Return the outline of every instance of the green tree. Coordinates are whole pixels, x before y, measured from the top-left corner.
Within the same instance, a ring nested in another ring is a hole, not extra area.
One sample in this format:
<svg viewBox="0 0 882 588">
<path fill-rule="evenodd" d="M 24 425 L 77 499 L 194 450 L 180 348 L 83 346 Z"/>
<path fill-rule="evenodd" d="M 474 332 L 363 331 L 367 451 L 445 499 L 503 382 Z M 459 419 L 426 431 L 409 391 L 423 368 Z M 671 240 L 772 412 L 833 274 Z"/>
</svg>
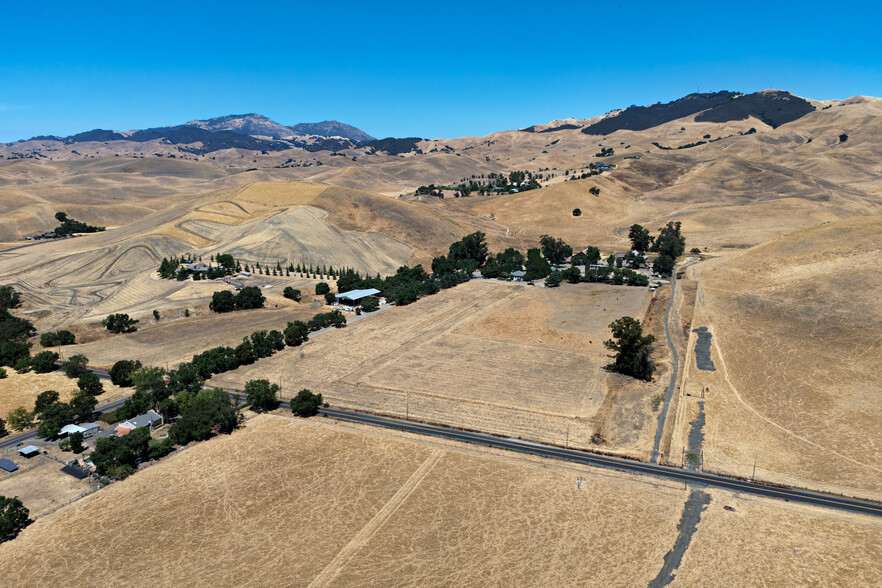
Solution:
<svg viewBox="0 0 882 588">
<path fill-rule="evenodd" d="M 650 359 L 651 347 L 656 338 L 652 335 L 643 335 L 642 327 L 639 320 L 626 316 L 611 323 L 612 338 L 603 343 L 606 348 L 616 352 L 614 356 L 616 370 L 620 373 L 647 381 L 651 379 L 655 368 L 654 364 Z"/>
<path fill-rule="evenodd" d="M 322 394 L 314 394 L 307 389 L 300 390 L 295 398 L 291 400 L 290 404 L 293 413 L 301 417 L 308 417 L 316 415 L 320 406 L 323 404 Z"/>
<path fill-rule="evenodd" d="M 241 289 L 235 296 L 234 301 L 236 309 L 251 309 L 262 308 L 266 299 L 259 288 L 255 286 L 249 286 Z"/>
<path fill-rule="evenodd" d="M 30 363 L 31 367 L 35 373 L 48 373 L 55 370 L 55 362 L 58 360 L 59 354 L 51 351 L 44 351 L 31 358 Z"/>
<path fill-rule="evenodd" d="M 235 269 L 236 264 L 235 260 L 232 255 L 228 254 L 219 254 L 216 258 L 217 263 L 224 268 L 231 271 Z"/>
<path fill-rule="evenodd" d="M 555 239 L 547 235 L 540 236 L 540 247 L 543 255 L 550 264 L 557 265 L 563 263 L 566 258 L 572 256 L 572 248 L 559 238 Z"/>
<path fill-rule="evenodd" d="M 21 299 L 20 294 L 11 286 L 8 285 L 0 287 L 0 309 L 8 309 L 17 308 L 21 303 Z"/>
<path fill-rule="evenodd" d="M 581 209 L 577 208 L 575 208 L 572 213 L 573 217 L 577 217 L 581 216 Z"/>
<path fill-rule="evenodd" d="M 59 330 L 61 331 L 43 333 L 40 338 L 40 345 L 45 348 L 66 345 L 70 345 L 75 343 L 75 336 L 72 332 L 65 330 Z"/>
<path fill-rule="evenodd" d="M 649 230 L 638 224 L 634 224 L 630 228 L 628 236 L 631 242 L 632 251 L 633 250 L 640 252 L 646 252 L 652 244 L 652 238 L 650 235 Z"/>
<path fill-rule="evenodd" d="M 130 318 L 128 314 L 122 313 L 117 314 L 111 314 L 102 320 L 102 325 L 108 330 L 114 333 L 127 333 L 136 331 L 138 321 Z"/>
<path fill-rule="evenodd" d="M 296 302 L 300 302 L 301 298 L 301 293 L 299 289 L 295 289 L 290 286 L 285 287 L 283 292 L 283 296 Z"/>
<path fill-rule="evenodd" d="M 6 308 L 0 308 L 0 342 L 15 342 L 23 344 L 34 332 L 33 324 L 28 320 L 14 316 Z"/>
<path fill-rule="evenodd" d="M 75 432 L 70 434 L 68 438 L 70 450 L 74 453 L 81 453 L 85 450 L 85 446 L 83 444 L 83 439 L 84 437 L 82 432 Z"/>
<path fill-rule="evenodd" d="M 530 281 L 547 277 L 551 271 L 548 260 L 542 256 L 539 249 L 535 248 L 530 248 L 527 253 L 526 268 L 526 273 L 523 279 Z"/>
<path fill-rule="evenodd" d="M 62 363 L 62 368 L 68 378 L 78 378 L 83 374 L 88 372 L 88 358 L 82 354 L 77 354 L 72 356 Z"/>
<path fill-rule="evenodd" d="M 154 320 L 158 322 L 160 319 L 160 315 L 158 310 L 153 310 L 153 312 Z"/>
<path fill-rule="evenodd" d="M 19 407 L 9 412 L 7 416 L 7 423 L 13 430 L 22 430 L 33 425 L 34 419 L 33 414 L 29 412 L 23 407 Z"/>
<path fill-rule="evenodd" d="M 266 379 L 249 380 L 245 385 L 244 391 L 247 396 L 247 401 L 253 410 L 258 411 L 269 411 L 275 409 L 278 405 L 277 395 L 280 387 L 276 384 L 272 384 Z"/>
<path fill-rule="evenodd" d="M 545 287 L 558 287 L 563 279 L 563 272 L 556 270 L 551 272 L 545 281 Z"/>
<path fill-rule="evenodd" d="M 79 377 L 78 380 L 77 385 L 80 390 L 85 393 L 94 396 L 104 392 L 103 385 L 99 377 L 94 372 L 86 372 Z"/>
<path fill-rule="evenodd" d="M 22 529 L 29 524 L 29 511 L 17 497 L 10 498 L 0 495 L 0 543 L 10 540 L 15 538 Z"/>
<path fill-rule="evenodd" d="M 284 333 L 285 343 L 289 346 L 298 346 L 307 341 L 308 340 L 309 328 L 305 322 L 297 320 L 288 323 Z"/>
<path fill-rule="evenodd" d="M 9 434 L 6 428 L 6 423 L 1 417 L 0 420 L 0 437 L 3 437 Z"/>
<path fill-rule="evenodd" d="M 185 444 L 191 441 L 207 439 L 215 432 L 230 433 L 238 426 L 238 414 L 236 408 L 231 404 L 229 396 L 222 388 L 202 389 L 184 403 L 179 403 L 181 411 L 181 417 L 173 426 L 169 434 L 178 444 Z"/>
<path fill-rule="evenodd" d="M 661 255 L 667 256 L 675 259 L 684 253 L 686 240 L 680 231 L 682 223 L 678 222 L 668 222 L 666 226 L 659 229 L 659 234 L 652 246 L 652 251 L 656 251 Z"/>
<path fill-rule="evenodd" d="M 670 276 L 673 272 L 675 265 L 675 259 L 667 255 L 659 255 L 653 262 L 653 272 L 662 276 Z"/>
<path fill-rule="evenodd" d="M 330 285 L 325 282 L 319 282 L 315 287 L 315 295 L 322 295 L 326 294 L 330 292 Z"/>
<path fill-rule="evenodd" d="M 360 305 L 363 310 L 367 312 L 371 312 L 375 310 L 379 307 L 379 302 L 376 298 L 370 297 L 361 299 Z"/>
<path fill-rule="evenodd" d="M 34 414 L 37 415 L 41 414 L 46 408 L 58 402 L 59 402 L 60 397 L 59 393 L 53 390 L 48 390 L 39 394 L 35 400 Z"/>
<path fill-rule="evenodd" d="M 336 298 L 335 294 L 331 292 L 327 292 L 324 296 L 326 304 L 329 305 L 333 305 L 336 300 Z"/>
<path fill-rule="evenodd" d="M 72 397 L 69 404 L 77 420 L 82 420 L 89 419 L 94 411 L 98 403 L 97 399 L 89 393 L 81 392 Z"/>
<path fill-rule="evenodd" d="M 136 370 L 141 368 L 143 364 L 138 360 L 119 360 L 113 364 L 109 372 L 112 384 L 122 387 L 129 387 L 133 385 L 132 379 L 132 375 Z"/>
<path fill-rule="evenodd" d="M 6 368 L 0 367 L 0 379 L 3 379 L 7 377 L 7 373 L 5 369 Z"/>
<path fill-rule="evenodd" d="M 232 312 L 235 308 L 235 297 L 233 293 L 227 290 L 224 290 L 213 293 L 212 300 L 209 305 L 210 310 L 219 313 Z"/>
</svg>

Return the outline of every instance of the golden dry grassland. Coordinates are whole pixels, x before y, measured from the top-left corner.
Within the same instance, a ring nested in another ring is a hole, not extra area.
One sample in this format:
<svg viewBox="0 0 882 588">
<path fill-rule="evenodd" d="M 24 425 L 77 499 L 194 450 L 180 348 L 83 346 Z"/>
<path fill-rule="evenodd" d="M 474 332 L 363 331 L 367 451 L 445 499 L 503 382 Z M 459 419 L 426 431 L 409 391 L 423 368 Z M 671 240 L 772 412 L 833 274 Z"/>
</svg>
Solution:
<svg viewBox="0 0 882 588">
<path fill-rule="evenodd" d="M 53 390 L 59 393 L 60 401 L 66 402 L 78 391 L 77 380 L 68 378 L 61 372 L 53 372 L 45 374 L 28 373 L 20 374 L 7 367 L 7 378 L 0 380 L 0 418 L 5 419 L 10 411 L 21 406 L 32 412 L 37 395 L 45 391 Z M 126 389 L 120 388 L 108 381 L 102 380 L 104 391 L 101 395 L 97 396 L 99 404 L 104 404 L 131 394 Z"/>
<path fill-rule="evenodd" d="M 601 423 L 593 421 L 605 400 L 605 383 L 610 376 L 600 368 L 610 361 L 601 341 L 608 337 L 608 324 L 623 315 L 643 316 L 649 300 L 649 290 L 596 284 L 566 285 L 552 289 L 500 282 L 475 280 L 409 305 L 366 316 L 344 329 L 318 335 L 305 345 L 212 378 L 210 384 L 241 391 L 248 380 L 263 378 L 282 383 L 282 396 L 291 398 L 302 387 L 322 394 L 333 406 L 353 408 L 563 445 L 588 446 Z M 642 456 L 654 432 L 654 424 L 648 418 L 638 433 L 629 422 L 629 432 L 610 444 L 605 448 Z M 647 384 L 640 393 L 647 398 L 635 410 L 650 414 Z"/>
<path fill-rule="evenodd" d="M 706 396 L 704 468 L 750 477 L 755 459 L 759 479 L 874 498 L 882 497 L 882 413 L 878 399 L 880 384 L 877 366 L 882 365 L 882 305 L 878 298 L 882 283 L 877 267 L 882 261 L 879 237 L 882 232 L 882 217 L 874 216 L 831 223 L 783 237 L 730 258 L 714 260 L 691 270 L 700 281 L 693 327 L 707 326 L 713 334 L 712 356 L 717 372 L 698 371 L 693 364 L 694 334 L 688 346 L 684 392 L 694 395 L 681 411 L 679 430 L 696 414 L 697 396 Z M 676 439 L 671 454 L 680 454 Z"/>
<path fill-rule="evenodd" d="M 114 585 L 199 586 L 450 586 L 646 585 L 661 569 L 663 558 L 674 542 L 687 491 L 673 483 L 493 450 L 320 419 L 304 420 L 267 415 L 248 420 L 243 430 L 177 451 L 157 464 L 38 520 L 13 541 L 0 545 L 0 573 L 24 587 L 86 582 L 97 576 Z M 850 585 L 876 585 L 882 577 L 877 538 L 882 528 L 876 519 L 710 490 L 712 497 L 676 575 L 680 585 L 830 585 L 846 579 Z"/>
</svg>

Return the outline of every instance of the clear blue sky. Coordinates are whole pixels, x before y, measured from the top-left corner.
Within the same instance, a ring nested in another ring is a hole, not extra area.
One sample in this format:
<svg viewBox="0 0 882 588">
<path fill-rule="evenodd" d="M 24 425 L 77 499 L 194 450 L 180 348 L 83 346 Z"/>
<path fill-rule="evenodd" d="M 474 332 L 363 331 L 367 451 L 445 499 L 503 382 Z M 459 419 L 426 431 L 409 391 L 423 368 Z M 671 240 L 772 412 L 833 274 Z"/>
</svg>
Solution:
<svg viewBox="0 0 882 588">
<path fill-rule="evenodd" d="M 66 135 L 95 128 L 130 130 L 234 113 L 258 112 L 285 124 L 333 119 L 352 124 L 375 136 L 455 137 L 518 128 L 558 118 L 592 116 L 623 106 L 673 100 L 693 91 L 784 89 L 813 99 L 843 98 L 858 94 L 882 96 L 882 6 L 875 2 L 765 2 L 618 2 L 417 2 L 194 2 L 4 2 L 0 23 L 0 142 L 44 134 Z"/>
</svg>

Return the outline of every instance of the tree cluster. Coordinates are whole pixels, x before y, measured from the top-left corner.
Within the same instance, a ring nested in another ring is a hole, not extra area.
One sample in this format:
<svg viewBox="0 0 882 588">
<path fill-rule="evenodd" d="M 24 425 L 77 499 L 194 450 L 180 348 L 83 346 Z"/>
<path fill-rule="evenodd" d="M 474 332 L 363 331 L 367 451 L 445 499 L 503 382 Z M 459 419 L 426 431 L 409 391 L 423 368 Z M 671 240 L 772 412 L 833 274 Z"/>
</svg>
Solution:
<svg viewBox="0 0 882 588">
<path fill-rule="evenodd" d="M 8 309 L 17 308 L 21 303 L 20 294 L 10 286 L 2 286 L 0 290 L 0 366 L 21 367 L 24 371 L 28 369 L 30 356 L 29 345 L 25 342 L 34 332 L 33 324 L 29 321 L 11 314 Z"/>
<path fill-rule="evenodd" d="M 15 538 L 22 529 L 30 523 L 29 511 L 17 497 L 10 498 L 0 495 L 0 543 L 10 540 Z"/>
<path fill-rule="evenodd" d="M 60 331 L 43 333 L 40 338 L 40 345 L 45 348 L 75 344 L 76 340 L 75 335 L 71 332 L 67 330 L 58 330 Z"/>
<path fill-rule="evenodd" d="M 259 287 L 253 286 L 249 286 L 241 289 L 234 295 L 230 290 L 223 290 L 214 293 L 209 307 L 213 312 L 222 313 L 238 310 L 262 308 L 266 299 L 263 295 Z"/>
<path fill-rule="evenodd" d="M 122 313 L 111 314 L 102 320 L 102 325 L 108 330 L 114 333 L 127 333 L 137 331 L 137 325 L 139 321 L 134 319 L 130 318 L 128 314 Z"/>
<path fill-rule="evenodd" d="M 53 231 L 56 237 L 66 237 L 76 233 L 92 233 L 105 231 L 105 227 L 92 226 L 70 218 L 63 212 L 56 212 L 55 217 L 61 224 Z"/>
</svg>

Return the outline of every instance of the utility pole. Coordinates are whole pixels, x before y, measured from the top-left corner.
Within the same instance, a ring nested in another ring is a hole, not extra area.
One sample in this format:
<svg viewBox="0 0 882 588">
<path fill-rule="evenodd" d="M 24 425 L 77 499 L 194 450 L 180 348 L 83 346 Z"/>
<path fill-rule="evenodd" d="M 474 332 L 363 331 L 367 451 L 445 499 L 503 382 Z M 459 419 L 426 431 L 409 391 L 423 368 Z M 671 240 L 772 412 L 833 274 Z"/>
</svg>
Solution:
<svg viewBox="0 0 882 588">
<path fill-rule="evenodd" d="M 755 454 L 755 460 L 753 466 L 753 471 L 751 477 L 751 481 L 754 481 L 755 479 L 755 473 L 758 454 Z"/>
<path fill-rule="evenodd" d="M 565 446 L 568 450 L 568 439 L 570 427 L 570 425 L 568 422 L 567 426 L 566 435 L 566 439 Z"/>
<path fill-rule="evenodd" d="M 410 392 L 406 393 L 406 420 L 410 419 L 409 418 L 409 393 Z"/>
</svg>

